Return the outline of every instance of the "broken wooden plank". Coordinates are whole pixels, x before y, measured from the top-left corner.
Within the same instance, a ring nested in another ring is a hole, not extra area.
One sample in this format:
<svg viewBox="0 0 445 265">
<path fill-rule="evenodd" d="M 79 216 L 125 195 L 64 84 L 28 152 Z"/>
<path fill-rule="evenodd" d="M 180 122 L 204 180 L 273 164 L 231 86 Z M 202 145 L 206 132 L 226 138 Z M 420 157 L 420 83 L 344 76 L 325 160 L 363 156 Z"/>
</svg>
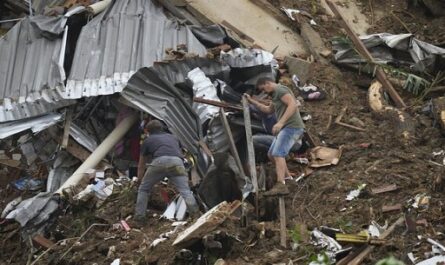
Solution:
<svg viewBox="0 0 445 265">
<path fill-rule="evenodd" d="M 356 265 L 361 264 L 366 257 L 367 256 L 373 251 L 376 246 L 372 245 L 371 245 L 367 247 L 363 251 L 347 264 L 350 265 Z M 402 216 L 386 230 L 380 235 L 379 239 L 385 239 L 394 231 L 396 227 L 404 223 L 404 217 Z"/>
<path fill-rule="evenodd" d="M 383 205 L 382 208 L 382 212 L 385 213 L 395 211 L 400 211 L 402 208 L 403 207 L 402 204 L 398 203 L 400 204 L 390 205 Z"/>
<path fill-rule="evenodd" d="M 67 147 L 68 143 L 70 130 L 73 114 L 73 108 L 71 107 L 69 108 L 68 108 L 66 112 L 64 130 L 63 135 L 61 143 L 61 148 L 65 149 Z"/>
<path fill-rule="evenodd" d="M 286 222 L 286 218 L 285 205 L 284 196 L 279 196 L 279 205 L 280 225 L 280 245 L 285 248 L 286 248 L 287 244 L 287 239 L 286 234 L 287 236 Z"/>
<path fill-rule="evenodd" d="M 193 100 L 195 102 L 210 105 L 224 108 L 236 110 L 241 111 L 243 110 L 242 106 L 237 105 L 224 102 L 225 101 L 218 101 L 212 100 L 196 97 L 194 97 Z"/>
<path fill-rule="evenodd" d="M 222 108 L 220 110 L 220 119 L 221 119 L 224 130 L 227 136 L 229 141 L 229 145 L 231 152 L 240 171 L 243 176 L 241 177 L 245 177 L 246 175 L 239 156 L 235 143 L 230 127 L 224 112 Z"/>
<path fill-rule="evenodd" d="M 44 237 L 43 235 L 38 234 L 32 238 L 32 240 L 34 244 L 44 248 L 44 249 L 48 249 L 52 247 L 55 243 L 52 241 Z"/>
<path fill-rule="evenodd" d="M 342 122 L 341 121 L 341 120 L 345 114 L 347 109 L 347 107 L 344 107 L 341 111 L 340 113 L 335 120 L 335 124 L 336 124 L 353 129 L 361 131 L 366 131 L 366 129 L 355 126 Z"/>
<path fill-rule="evenodd" d="M 2 159 L 1 161 L 0 159 L 0 164 L 1 164 L 11 167 L 16 168 L 20 168 L 20 166 L 21 162 L 17 160 L 7 159 Z"/>
<path fill-rule="evenodd" d="M 173 246 L 184 246 L 192 244 L 196 240 L 200 239 L 205 235 L 213 231 L 231 215 L 236 210 L 241 206 L 241 202 L 237 200 L 235 202 L 229 203 L 225 201 L 219 204 L 207 212 L 199 218 L 196 222 L 179 234 L 173 243 Z"/>
<path fill-rule="evenodd" d="M 358 51 L 360 55 L 370 62 L 375 64 L 374 60 L 371 54 L 367 49 L 363 43 L 356 35 L 353 30 L 339 11 L 334 3 L 329 0 L 325 1 L 339 20 L 340 18 L 340 23 L 346 31 L 348 36 L 354 44 L 355 47 Z M 402 108 L 407 107 L 403 100 L 394 88 L 386 76 L 383 70 L 376 64 L 376 73 L 377 79 L 381 82 L 383 86 L 390 96 L 395 103 L 397 107 Z"/>
<path fill-rule="evenodd" d="M 371 191 L 374 194 L 378 194 L 387 192 L 394 191 L 398 189 L 398 186 L 395 184 L 392 184 L 388 185 L 376 188 L 372 188 Z"/>
<path fill-rule="evenodd" d="M 255 153 L 254 147 L 253 145 L 252 134 L 251 121 L 249 104 L 246 97 L 243 95 L 242 100 L 245 130 L 246 134 L 246 139 L 248 155 L 249 167 L 250 171 L 250 175 L 255 192 L 255 200 L 256 214 L 259 219 L 259 206 L 258 202 L 259 196 L 259 192 L 256 168 Z"/>
</svg>

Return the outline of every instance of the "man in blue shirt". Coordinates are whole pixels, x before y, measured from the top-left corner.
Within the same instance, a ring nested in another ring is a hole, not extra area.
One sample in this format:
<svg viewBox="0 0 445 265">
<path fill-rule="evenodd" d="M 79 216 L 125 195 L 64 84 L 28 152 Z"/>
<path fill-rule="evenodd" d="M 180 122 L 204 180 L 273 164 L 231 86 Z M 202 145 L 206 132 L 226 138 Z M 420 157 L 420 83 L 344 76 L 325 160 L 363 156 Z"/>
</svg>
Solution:
<svg viewBox="0 0 445 265">
<path fill-rule="evenodd" d="M 145 127 L 149 135 L 145 140 L 141 148 L 141 154 L 138 166 L 138 179 L 142 179 L 138 192 L 135 212 L 135 220 L 141 222 L 145 220 L 146 211 L 151 190 L 154 185 L 166 177 L 176 188 L 185 201 L 190 215 L 193 215 L 199 212 L 199 208 L 188 183 L 188 179 L 183 162 L 180 143 L 176 137 L 171 134 L 164 132 L 162 123 L 156 119 L 148 123 Z M 145 173 L 146 164 L 151 161 L 146 172 Z"/>
</svg>

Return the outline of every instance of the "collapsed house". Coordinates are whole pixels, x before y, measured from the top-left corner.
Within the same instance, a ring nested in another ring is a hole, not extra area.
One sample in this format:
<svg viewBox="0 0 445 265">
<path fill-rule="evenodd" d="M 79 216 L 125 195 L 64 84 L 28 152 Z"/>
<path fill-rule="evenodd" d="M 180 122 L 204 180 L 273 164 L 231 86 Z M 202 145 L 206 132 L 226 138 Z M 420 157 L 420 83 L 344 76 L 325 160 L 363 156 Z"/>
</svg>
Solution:
<svg viewBox="0 0 445 265">
<path fill-rule="evenodd" d="M 244 168 L 248 161 L 246 127 L 252 127 L 253 133 L 265 132 L 259 118 L 253 118 L 251 126 L 247 126 L 240 103 L 244 93 L 254 92 L 256 81 L 261 77 L 280 78 L 294 87 L 303 100 L 321 100 L 327 96 L 327 92 L 309 83 L 310 62 L 291 56 L 278 59 L 274 53 L 258 48 L 245 48 L 249 38 L 241 33 L 233 34 L 233 25 L 203 25 L 183 8 L 144 0 L 127 0 L 123 1 L 101 1 L 63 9 L 63 14 L 52 17 L 42 14 L 58 11 L 57 7 L 65 1 L 33 1 L 33 15 L 20 20 L 0 40 L 0 86 L 2 98 L 0 109 L 0 128 L 2 173 L 17 176 L 11 183 L 19 191 L 33 193 L 14 198 L 3 211 L 2 218 L 20 223 L 22 239 L 26 240 L 46 233 L 67 206 L 81 204 L 98 207 L 121 186 L 130 187 L 135 176 L 142 131 L 140 123 L 149 118 L 162 120 L 170 132 L 177 136 L 186 150 L 193 188 L 203 211 L 209 212 L 177 238 L 175 245 L 207 237 L 200 226 L 210 225 L 212 231 L 240 206 L 236 200 L 242 200 L 242 212 L 247 207 L 245 201 L 253 202 L 251 194 L 269 186 L 263 163 L 267 161 L 266 154 L 255 153 L 261 173 L 256 181 Z M 395 35 L 379 34 L 360 38 L 379 64 L 401 65 L 419 72 L 429 69 L 436 73 L 442 69 L 444 49 L 413 39 L 411 35 Z M 318 146 L 310 151 L 310 164 L 306 157 L 296 157 L 296 161 L 314 168 L 337 165 L 343 150 Z M 337 64 L 360 69 L 364 65 L 369 67 L 368 71 L 371 75 L 375 69 L 352 48 L 350 43 L 334 42 L 334 59 Z M 168 219 L 183 220 L 185 216 L 185 204 L 179 197 L 171 196 L 163 216 Z M 353 248 L 342 248 L 336 241 L 328 252 L 333 260 L 343 258 Z M 333 232 L 326 228 L 319 234 L 314 228 L 315 242 L 323 248 L 333 242 L 324 233 Z M 362 132 L 364 125 L 353 126 L 340 121 L 345 109 L 334 123 Z M 371 101 L 371 95 L 384 96 L 381 84 L 369 92 Z M 277 219 L 276 210 L 272 213 L 260 212 L 262 219 Z M 403 115 L 392 107 L 379 105 L 377 112 L 391 111 Z M 276 47 L 278 53 L 288 55 L 289 47 Z M 318 51 L 308 50 L 319 61 L 325 61 Z M 414 87 L 412 81 L 406 81 L 402 87 L 408 90 Z M 303 140 L 310 146 L 316 145 L 309 135 Z M 311 173 L 304 169 L 297 182 Z M 261 44 L 272 51 L 270 42 Z M 267 208 L 276 208 L 276 201 Z M 300 56 L 308 51 L 298 50 Z M 208 222 L 217 215 L 215 223 Z M 292 44 L 303 40 L 292 39 Z M 161 235 L 160 241 L 169 236 Z M 401 131 L 403 135 L 413 134 Z"/>
</svg>

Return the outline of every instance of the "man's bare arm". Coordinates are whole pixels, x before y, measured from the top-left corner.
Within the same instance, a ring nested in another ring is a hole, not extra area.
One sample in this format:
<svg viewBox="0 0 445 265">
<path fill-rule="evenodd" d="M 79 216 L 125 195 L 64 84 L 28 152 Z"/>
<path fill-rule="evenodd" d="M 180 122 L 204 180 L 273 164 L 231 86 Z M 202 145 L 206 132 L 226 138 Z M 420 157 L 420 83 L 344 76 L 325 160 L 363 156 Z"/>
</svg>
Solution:
<svg viewBox="0 0 445 265">
<path fill-rule="evenodd" d="M 274 111 L 273 104 L 267 105 L 263 104 L 256 100 L 250 97 L 250 95 L 246 94 L 245 95 L 246 97 L 249 102 L 250 103 L 257 107 L 260 111 L 267 114 L 271 114 L 275 112 Z"/>
<path fill-rule="evenodd" d="M 143 177 L 145 173 L 146 168 L 146 164 L 148 160 L 148 157 L 141 154 L 139 160 L 138 164 L 138 168 L 137 177 L 139 181 L 142 180 Z"/>
</svg>

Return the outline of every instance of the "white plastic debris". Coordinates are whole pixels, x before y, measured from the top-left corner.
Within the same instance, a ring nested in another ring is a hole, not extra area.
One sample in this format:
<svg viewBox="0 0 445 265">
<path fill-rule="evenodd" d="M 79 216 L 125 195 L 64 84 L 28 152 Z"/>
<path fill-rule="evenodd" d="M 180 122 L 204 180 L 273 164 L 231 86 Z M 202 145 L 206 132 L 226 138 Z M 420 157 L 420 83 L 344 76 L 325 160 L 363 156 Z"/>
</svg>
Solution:
<svg viewBox="0 0 445 265">
<path fill-rule="evenodd" d="M 418 263 L 416 264 L 419 265 L 437 265 L 438 263 L 445 262 L 445 256 L 443 255 L 441 256 L 436 256 L 431 258 Z"/>
<path fill-rule="evenodd" d="M 187 207 L 184 200 L 181 196 L 179 196 L 173 200 L 168 206 L 164 213 L 161 216 L 169 220 L 176 220 L 180 221 L 184 220 L 187 208 Z"/>
<path fill-rule="evenodd" d="M 116 259 L 109 265 L 120 265 L 120 258 Z"/>
<path fill-rule="evenodd" d="M 361 192 L 366 186 L 366 184 L 360 184 L 357 189 L 350 191 L 346 198 L 347 201 L 351 201 L 359 196 Z"/>
<path fill-rule="evenodd" d="M 387 221 L 385 221 L 385 225 L 384 226 L 380 226 L 377 222 L 373 221 L 372 221 L 370 226 L 369 226 L 367 231 L 371 236 L 376 238 L 380 237 L 381 233 L 382 233 L 387 229 L 388 225 Z"/>
<path fill-rule="evenodd" d="M 415 255 L 411 252 L 407 254 L 408 257 L 413 264 L 416 264 L 416 261 L 418 258 L 414 256 Z"/>
<path fill-rule="evenodd" d="M 272 53 L 259 49 L 237 48 L 231 50 L 227 52 L 221 51 L 220 58 L 223 62 L 227 63 L 229 66 L 234 67 L 240 68 L 245 67 L 249 67 L 261 65 L 268 65 L 274 63 L 274 57 Z"/>
<path fill-rule="evenodd" d="M 428 208 L 429 204 L 429 199 L 430 201 L 431 196 L 428 196 L 424 193 L 420 194 L 417 194 L 413 200 L 412 207 L 417 209 L 420 208 Z"/>
<path fill-rule="evenodd" d="M 326 248 L 326 250 L 334 252 L 338 251 L 342 249 L 342 246 L 334 239 L 326 235 L 320 231 L 316 228 L 312 231 L 311 236 L 312 240 L 311 240 L 314 245 L 322 247 L 322 248 Z"/>
<path fill-rule="evenodd" d="M 434 246 L 438 247 L 441 251 L 445 252 L 445 246 L 444 246 L 438 242 L 430 238 L 427 238 L 427 242 L 428 242 Z"/>
<path fill-rule="evenodd" d="M 435 152 L 432 153 L 433 157 L 436 157 L 441 155 L 445 155 L 445 151 L 443 150 L 439 150 L 441 151 Z"/>
<path fill-rule="evenodd" d="M 8 203 L 2 212 L 1 217 L 2 219 L 6 217 L 8 214 L 10 212 L 15 209 L 17 205 L 21 202 L 22 202 L 22 198 L 21 196 L 17 198 Z"/>
<path fill-rule="evenodd" d="M 96 205 L 98 207 L 112 194 L 115 182 L 112 178 L 108 178 L 104 180 L 98 179 L 94 179 L 96 180 L 96 184 L 92 184 L 88 185 L 85 189 L 80 192 L 73 197 L 73 200 L 78 201 L 87 201 L 93 197 L 95 196 L 98 199 Z"/>
</svg>

